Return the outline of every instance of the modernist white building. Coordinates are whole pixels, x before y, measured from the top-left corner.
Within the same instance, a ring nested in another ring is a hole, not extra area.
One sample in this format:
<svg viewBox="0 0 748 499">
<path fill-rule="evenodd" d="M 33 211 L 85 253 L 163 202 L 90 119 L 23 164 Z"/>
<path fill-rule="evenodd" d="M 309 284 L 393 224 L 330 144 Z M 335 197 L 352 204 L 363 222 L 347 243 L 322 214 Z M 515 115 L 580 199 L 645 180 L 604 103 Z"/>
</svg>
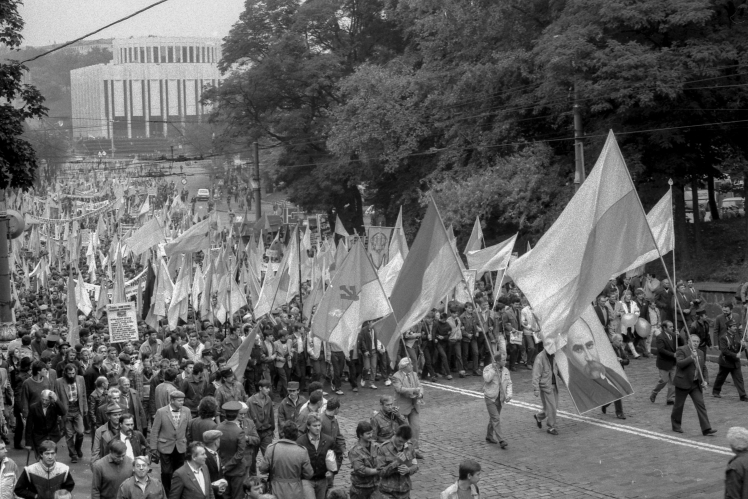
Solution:
<svg viewBox="0 0 748 499">
<path fill-rule="evenodd" d="M 112 40 L 113 63 L 95 65 L 71 71 L 71 93 L 74 137 L 119 138 L 140 138 L 173 136 L 181 133 L 174 127 L 181 123 L 200 122 L 206 111 L 198 102 L 205 85 L 217 85 L 222 77 L 216 65 L 221 57 L 221 39 L 186 37 L 145 37 Z"/>
</svg>

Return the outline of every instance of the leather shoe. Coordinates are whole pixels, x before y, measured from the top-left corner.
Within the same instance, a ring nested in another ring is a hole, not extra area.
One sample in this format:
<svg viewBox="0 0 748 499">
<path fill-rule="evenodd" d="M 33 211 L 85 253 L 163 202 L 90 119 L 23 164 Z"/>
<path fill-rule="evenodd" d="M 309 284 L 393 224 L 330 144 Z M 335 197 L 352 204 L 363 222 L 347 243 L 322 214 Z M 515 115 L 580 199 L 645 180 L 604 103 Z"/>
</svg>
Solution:
<svg viewBox="0 0 748 499">
<path fill-rule="evenodd" d="M 704 436 L 709 436 L 713 435 L 717 433 L 717 430 L 711 429 L 710 429 L 702 432 Z"/>
<path fill-rule="evenodd" d="M 668 401 L 667 400 L 666 405 L 671 406 L 669 405 L 674 405 L 674 401 Z"/>
<path fill-rule="evenodd" d="M 606 406 L 602 406 L 601 409 L 603 414 L 607 414 L 607 408 Z"/>
<path fill-rule="evenodd" d="M 680 433 L 684 433 L 682 429 L 680 428 L 673 428 L 672 430 L 675 432 Z"/>
<path fill-rule="evenodd" d="M 492 438 L 486 438 L 486 442 L 490 443 L 491 444 L 497 444 L 499 443 L 496 439 Z"/>
<path fill-rule="evenodd" d="M 535 420 L 538 427 L 538 428 L 542 428 L 542 421 L 539 419 L 537 414 L 534 414 L 533 416 Z"/>
<path fill-rule="evenodd" d="M 655 403 L 656 398 L 656 394 L 653 393 L 651 394 L 649 400 L 650 398 L 651 403 Z"/>
<path fill-rule="evenodd" d="M 625 420 L 626 418 L 626 416 L 624 414 L 620 413 L 615 416 L 619 419 Z"/>
<path fill-rule="evenodd" d="M 741 396 L 740 401 L 748 402 L 748 397 L 744 397 L 746 396 L 742 397 Z"/>
<path fill-rule="evenodd" d="M 712 396 L 716 398 L 721 398 L 721 394 L 717 393 L 713 393 Z"/>
<path fill-rule="evenodd" d="M 506 449 L 508 447 L 508 443 L 505 441 L 500 441 L 499 444 L 501 449 Z"/>
</svg>

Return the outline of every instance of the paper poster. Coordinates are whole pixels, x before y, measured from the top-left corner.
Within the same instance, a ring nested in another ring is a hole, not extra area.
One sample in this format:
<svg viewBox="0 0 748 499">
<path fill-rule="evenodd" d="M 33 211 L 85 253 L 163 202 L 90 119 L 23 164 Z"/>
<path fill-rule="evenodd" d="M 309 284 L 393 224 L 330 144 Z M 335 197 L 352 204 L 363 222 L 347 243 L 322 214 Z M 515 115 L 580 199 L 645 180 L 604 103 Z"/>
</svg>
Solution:
<svg viewBox="0 0 748 499">
<path fill-rule="evenodd" d="M 127 302 L 125 303 L 111 304 L 107 305 L 107 315 L 110 339 L 110 343 L 118 343 L 138 340 L 138 332 L 136 312 L 134 302 Z"/>
</svg>

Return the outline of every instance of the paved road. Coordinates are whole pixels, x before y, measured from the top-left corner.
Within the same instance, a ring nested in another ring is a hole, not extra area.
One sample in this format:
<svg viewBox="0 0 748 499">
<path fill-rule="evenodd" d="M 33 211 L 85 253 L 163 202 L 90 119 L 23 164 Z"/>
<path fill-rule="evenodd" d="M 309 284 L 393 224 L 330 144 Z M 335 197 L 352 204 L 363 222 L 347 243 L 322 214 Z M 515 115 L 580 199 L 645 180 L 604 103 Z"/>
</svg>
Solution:
<svg viewBox="0 0 748 499">
<path fill-rule="evenodd" d="M 628 419 L 621 421 L 594 411 L 584 416 L 571 415 L 571 400 L 566 392 L 561 393 L 560 435 L 555 437 L 537 429 L 532 416 L 537 401 L 532 394 L 529 370 L 513 373 L 515 399 L 502 413 L 503 433 L 509 444 L 507 451 L 485 442 L 486 412 L 480 391 L 481 378 L 473 377 L 427 386 L 422 418 L 422 446 L 428 455 L 420 463 L 420 470 L 413 478 L 415 499 L 431 499 L 456 478 L 458 461 L 468 457 L 476 459 L 483 465 L 481 486 L 486 497 L 533 498 L 584 498 L 588 497 L 633 498 L 717 498 L 723 496 L 723 472 L 731 454 L 724 438 L 729 426 L 748 424 L 745 414 L 748 405 L 739 401 L 733 387 L 728 383 L 720 400 L 707 396 L 707 407 L 713 427 L 719 430 L 717 437 L 702 437 L 695 412 L 689 402 L 684 413 L 683 436 L 671 433 L 669 421 L 670 407 L 665 406 L 664 396 L 653 405 L 648 397 L 657 375 L 653 360 L 632 361 L 627 372 L 637 393 L 624 400 L 624 409 Z M 392 391 L 380 383 L 378 390 L 363 389 L 356 395 L 346 386 L 339 418 L 350 449 L 354 441 L 356 421 L 371 416 L 380 395 Z M 85 458 L 72 468 L 77 484 L 74 496 L 82 499 L 90 496 L 90 439 L 87 435 L 84 445 Z M 348 486 L 350 467 L 347 459 L 335 485 Z M 26 458 L 25 451 L 10 450 L 10 457 L 22 467 Z M 64 463 L 68 461 L 63 438 L 59 455 Z"/>
</svg>

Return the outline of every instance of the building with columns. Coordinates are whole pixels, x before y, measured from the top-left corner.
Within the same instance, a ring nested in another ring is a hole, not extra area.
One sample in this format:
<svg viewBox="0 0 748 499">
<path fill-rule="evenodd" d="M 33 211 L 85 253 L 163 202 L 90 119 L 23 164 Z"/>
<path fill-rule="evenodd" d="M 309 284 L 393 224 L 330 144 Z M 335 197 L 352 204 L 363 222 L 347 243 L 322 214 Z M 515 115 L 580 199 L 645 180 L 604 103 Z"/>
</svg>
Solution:
<svg viewBox="0 0 748 499">
<path fill-rule="evenodd" d="M 135 139 L 177 136 L 179 124 L 200 122 L 207 110 L 198 102 L 205 86 L 218 85 L 222 77 L 216 63 L 221 59 L 221 39 L 186 37 L 144 37 L 112 40 L 113 61 L 108 64 L 100 64 L 71 71 L 71 95 L 74 138 Z"/>
</svg>

